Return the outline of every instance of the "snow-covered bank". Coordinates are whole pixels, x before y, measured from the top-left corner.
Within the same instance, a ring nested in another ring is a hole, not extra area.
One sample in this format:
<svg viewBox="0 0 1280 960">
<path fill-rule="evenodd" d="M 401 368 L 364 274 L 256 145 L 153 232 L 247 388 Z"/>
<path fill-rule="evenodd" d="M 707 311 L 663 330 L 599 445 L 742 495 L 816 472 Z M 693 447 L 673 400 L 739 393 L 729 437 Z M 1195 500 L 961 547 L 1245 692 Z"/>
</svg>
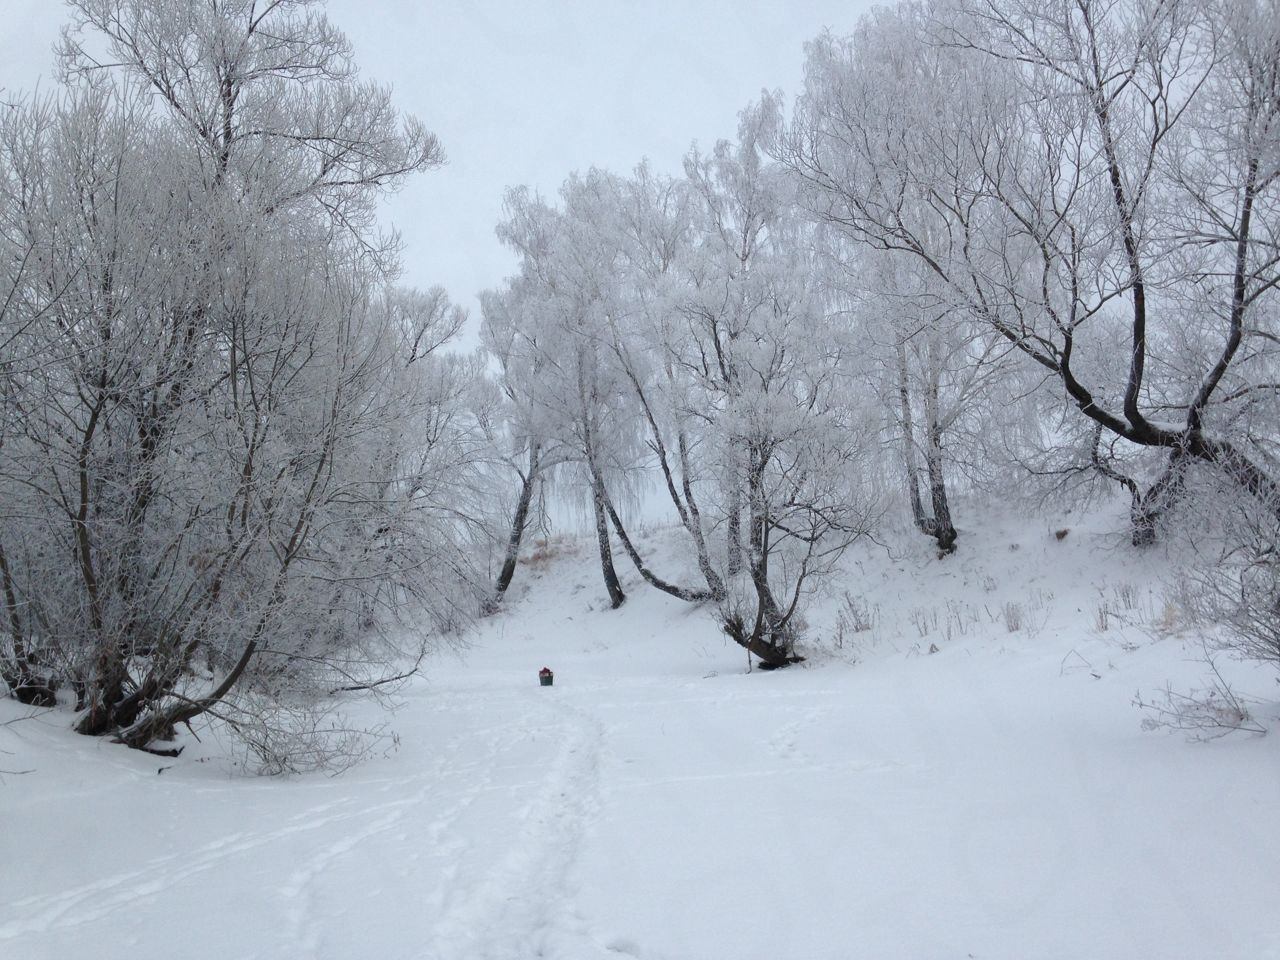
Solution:
<svg viewBox="0 0 1280 960">
<path fill-rule="evenodd" d="M 66 713 L 35 716 L 7 701 L 1 706 L 0 770 L 32 770 L 0 783 L 0 956 L 291 958 L 734 958 L 1251 958 L 1280 956 L 1275 904 L 1280 901 L 1280 751 L 1274 705 L 1260 711 L 1273 735 L 1197 742 L 1143 730 L 1132 696 L 1202 682 L 1191 638 L 1154 629 L 1168 619 L 1153 555 L 1132 553 L 1103 519 L 1090 527 L 1002 522 L 993 517 L 965 532 L 959 555 L 941 563 L 911 546 L 896 560 L 870 547 L 849 558 L 849 575 L 809 617 L 816 644 L 806 665 L 772 674 L 746 673 L 744 656 L 718 633 L 708 614 L 633 584 L 625 608 L 609 612 L 586 548 L 524 569 L 508 610 L 482 624 L 465 656 L 443 658 L 408 691 L 394 721 L 401 749 L 336 778 L 230 779 L 212 742 L 169 761 L 69 734 Z M 1242 691 L 1275 700 L 1274 672 L 1244 666 L 1232 674 Z M 539 688 L 535 673 L 544 664 L 557 671 L 554 687 Z"/>
</svg>

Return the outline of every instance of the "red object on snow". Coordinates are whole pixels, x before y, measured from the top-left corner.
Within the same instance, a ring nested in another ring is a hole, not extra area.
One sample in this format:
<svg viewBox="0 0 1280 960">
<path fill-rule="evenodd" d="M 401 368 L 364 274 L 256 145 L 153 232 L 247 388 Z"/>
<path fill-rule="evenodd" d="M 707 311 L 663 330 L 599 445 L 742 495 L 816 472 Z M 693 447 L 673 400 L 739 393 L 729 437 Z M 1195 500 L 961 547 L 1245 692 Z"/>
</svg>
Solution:
<svg viewBox="0 0 1280 960">
<path fill-rule="evenodd" d="M 540 685 L 545 686 L 549 686 L 553 685 L 553 681 L 554 673 L 547 667 L 543 667 L 539 672 Z"/>
</svg>

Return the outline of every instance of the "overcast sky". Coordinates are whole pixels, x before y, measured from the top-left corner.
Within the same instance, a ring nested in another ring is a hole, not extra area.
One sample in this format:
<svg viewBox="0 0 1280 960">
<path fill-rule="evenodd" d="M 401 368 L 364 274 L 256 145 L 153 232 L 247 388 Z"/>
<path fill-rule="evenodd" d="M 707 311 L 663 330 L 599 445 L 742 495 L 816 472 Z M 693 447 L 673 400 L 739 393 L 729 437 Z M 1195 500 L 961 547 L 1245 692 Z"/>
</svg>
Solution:
<svg viewBox="0 0 1280 960">
<path fill-rule="evenodd" d="M 506 187 L 525 183 L 551 196 L 569 172 L 595 165 L 625 172 L 646 156 L 660 170 L 676 172 L 692 140 L 707 145 L 735 133 L 737 112 L 766 88 L 795 93 L 802 79 L 803 43 L 825 28 L 848 34 L 869 0 L 577 0 L 482 0 L 432 3 L 419 0 L 328 0 L 329 18 L 349 36 L 364 75 L 393 86 L 399 108 L 417 114 L 441 139 L 450 160 L 444 169 L 420 175 L 386 204 L 384 217 L 405 236 L 406 281 L 423 287 L 438 283 L 477 315 L 476 294 L 514 271 L 514 258 L 499 245 L 493 231 Z M 25 90 L 52 83 L 52 46 L 67 15 L 57 0 L 5 0 L 5 25 L 0 37 L 0 88 Z"/>
</svg>

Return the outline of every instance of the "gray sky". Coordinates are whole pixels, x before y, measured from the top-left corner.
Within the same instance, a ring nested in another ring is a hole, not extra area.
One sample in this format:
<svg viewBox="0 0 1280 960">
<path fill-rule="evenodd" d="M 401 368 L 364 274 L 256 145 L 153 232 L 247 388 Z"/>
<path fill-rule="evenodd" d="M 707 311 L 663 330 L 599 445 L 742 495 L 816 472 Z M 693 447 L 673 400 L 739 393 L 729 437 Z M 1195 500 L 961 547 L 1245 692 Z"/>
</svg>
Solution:
<svg viewBox="0 0 1280 960">
<path fill-rule="evenodd" d="M 420 175 L 385 205 L 384 220 L 397 226 L 405 240 L 405 281 L 424 287 L 438 283 L 477 316 L 476 294 L 514 271 L 514 261 L 493 236 L 505 187 L 524 183 L 552 196 L 569 172 L 595 165 L 625 172 L 646 156 L 659 171 L 676 172 L 692 140 L 707 145 L 735 133 L 737 112 L 766 88 L 796 92 L 802 79 L 802 44 L 826 26 L 838 33 L 850 33 L 869 0 L 644 0 L 487 0 L 429 3 L 418 0 L 328 0 L 329 18 L 349 36 L 364 75 L 393 86 L 399 108 L 418 115 L 441 139 L 450 160 L 444 169 Z M 57 0 L 5 0 L 5 30 L 0 36 L 0 87 L 12 90 L 52 84 L 52 46 L 67 13 Z"/>
</svg>

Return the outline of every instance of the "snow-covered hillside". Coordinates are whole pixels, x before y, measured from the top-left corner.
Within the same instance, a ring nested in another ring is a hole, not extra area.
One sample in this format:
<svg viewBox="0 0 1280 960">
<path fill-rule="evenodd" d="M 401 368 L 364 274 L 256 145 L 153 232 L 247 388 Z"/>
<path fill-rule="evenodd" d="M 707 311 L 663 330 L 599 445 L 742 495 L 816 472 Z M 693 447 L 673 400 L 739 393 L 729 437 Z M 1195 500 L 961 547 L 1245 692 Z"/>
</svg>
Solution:
<svg viewBox="0 0 1280 960">
<path fill-rule="evenodd" d="M 1280 755 L 1274 670 L 1230 665 L 1237 691 L 1264 699 L 1254 714 L 1273 734 L 1191 742 L 1183 735 L 1144 731 L 1133 699 L 1204 684 L 1198 644 L 1164 596 L 1165 561 L 1125 546 L 1118 514 L 1020 523 L 992 514 L 963 526 L 959 553 L 943 562 L 906 534 L 889 551 L 867 544 L 848 557 L 846 576 L 809 613 L 809 660 L 792 670 L 748 673 L 745 655 L 719 634 L 709 614 L 628 581 L 628 604 L 609 612 L 588 547 L 559 541 L 523 567 L 504 613 L 483 622 L 462 654 L 441 656 L 406 693 L 393 721 L 400 749 L 334 778 L 253 779 L 231 775 L 220 743 L 208 736 L 171 761 L 70 734 L 68 715 L 0 705 L 0 903 L 0 957 L 361 958 L 439 960 L 540 957 L 741 960 L 745 958 L 1280 958 Z M 643 541 L 667 573 L 678 572 L 667 533 Z M 540 667 L 555 670 L 554 687 L 538 686 Z"/>
</svg>

